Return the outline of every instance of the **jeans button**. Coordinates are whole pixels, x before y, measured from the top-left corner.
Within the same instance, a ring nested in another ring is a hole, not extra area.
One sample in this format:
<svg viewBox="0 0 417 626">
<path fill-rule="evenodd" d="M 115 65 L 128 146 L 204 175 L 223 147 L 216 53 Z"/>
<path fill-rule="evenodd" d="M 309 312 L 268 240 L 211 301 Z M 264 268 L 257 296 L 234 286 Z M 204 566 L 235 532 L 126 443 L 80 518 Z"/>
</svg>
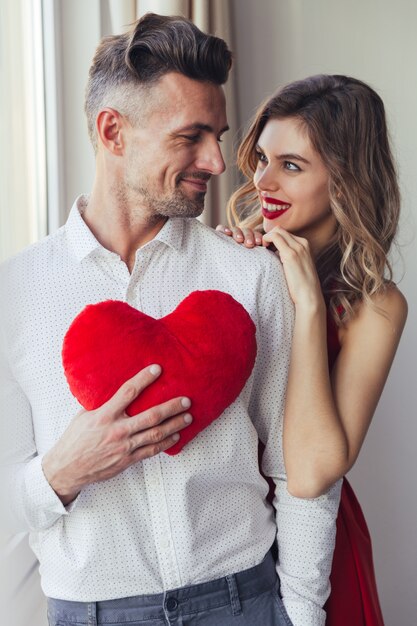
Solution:
<svg viewBox="0 0 417 626">
<path fill-rule="evenodd" d="M 175 598 L 171 597 L 169 598 L 168 598 L 166 603 L 166 607 L 168 611 L 174 611 L 178 606 L 178 602 Z"/>
</svg>

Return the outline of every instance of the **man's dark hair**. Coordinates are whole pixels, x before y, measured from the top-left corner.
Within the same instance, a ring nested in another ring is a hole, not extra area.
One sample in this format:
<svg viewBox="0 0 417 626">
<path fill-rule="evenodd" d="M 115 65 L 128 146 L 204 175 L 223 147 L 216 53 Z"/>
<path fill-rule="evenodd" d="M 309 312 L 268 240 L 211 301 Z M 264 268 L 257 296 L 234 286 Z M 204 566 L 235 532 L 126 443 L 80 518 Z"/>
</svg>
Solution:
<svg viewBox="0 0 417 626">
<path fill-rule="evenodd" d="M 148 13 L 132 25 L 128 33 L 104 38 L 98 46 L 91 66 L 86 90 L 85 105 L 90 139 L 96 149 L 95 120 L 100 109 L 104 106 L 110 106 L 129 116 L 139 112 L 131 110 L 133 89 L 149 87 L 168 72 L 178 72 L 192 79 L 210 82 L 220 85 L 226 83 L 232 62 L 232 55 L 224 40 L 204 33 L 189 20 L 180 16 L 163 16 Z"/>
</svg>

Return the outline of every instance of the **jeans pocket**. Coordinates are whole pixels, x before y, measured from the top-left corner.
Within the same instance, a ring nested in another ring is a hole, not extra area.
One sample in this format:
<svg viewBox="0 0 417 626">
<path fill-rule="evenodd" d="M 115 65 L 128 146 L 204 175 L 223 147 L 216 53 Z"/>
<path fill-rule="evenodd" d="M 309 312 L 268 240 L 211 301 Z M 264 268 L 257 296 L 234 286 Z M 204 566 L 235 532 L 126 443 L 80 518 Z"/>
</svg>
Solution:
<svg viewBox="0 0 417 626">
<path fill-rule="evenodd" d="M 284 623 L 288 626 L 293 626 L 293 625 L 288 615 L 282 599 L 280 593 L 280 586 L 278 581 L 273 591 L 274 597 L 275 602 L 278 607 L 281 616 Z"/>
<path fill-rule="evenodd" d="M 48 621 L 48 626 L 83 626 L 82 622 L 77 622 L 72 619 L 68 620 L 64 619 L 61 617 L 52 617 L 48 611 L 47 617 Z"/>
</svg>

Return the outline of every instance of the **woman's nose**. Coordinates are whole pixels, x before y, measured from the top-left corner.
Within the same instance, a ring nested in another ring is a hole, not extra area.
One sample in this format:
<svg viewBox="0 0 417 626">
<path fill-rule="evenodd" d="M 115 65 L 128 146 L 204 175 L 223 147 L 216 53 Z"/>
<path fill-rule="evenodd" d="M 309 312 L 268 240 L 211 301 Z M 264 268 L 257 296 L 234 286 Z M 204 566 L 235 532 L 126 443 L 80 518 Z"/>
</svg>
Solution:
<svg viewBox="0 0 417 626">
<path fill-rule="evenodd" d="M 272 171 L 268 166 L 261 171 L 257 170 L 254 176 L 254 183 L 257 188 L 261 191 L 277 191 L 279 188 L 279 181 L 276 172 Z"/>
</svg>

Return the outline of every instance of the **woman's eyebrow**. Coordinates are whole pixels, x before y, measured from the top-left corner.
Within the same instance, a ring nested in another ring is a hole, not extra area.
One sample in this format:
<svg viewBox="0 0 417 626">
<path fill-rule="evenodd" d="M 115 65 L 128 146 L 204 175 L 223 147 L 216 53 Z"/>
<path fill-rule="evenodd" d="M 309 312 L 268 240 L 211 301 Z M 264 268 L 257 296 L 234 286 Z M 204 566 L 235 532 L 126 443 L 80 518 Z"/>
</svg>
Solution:
<svg viewBox="0 0 417 626">
<path fill-rule="evenodd" d="M 310 161 L 309 161 L 300 155 L 296 153 L 285 153 L 276 155 L 275 154 L 275 158 L 279 160 L 289 160 L 287 161 L 296 160 L 302 162 L 306 164 L 310 164 Z M 260 145 L 256 143 L 255 149 L 263 153 L 264 153 L 264 151 Z"/>
<path fill-rule="evenodd" d="M 310 164 L 310 162 L 302 156 L 295 153 L 285 153 L 283 154 L 277 155 L 276 158 L 280 160 L 295 160 L 300 161 L 307 164 Z"/>
</svg>

